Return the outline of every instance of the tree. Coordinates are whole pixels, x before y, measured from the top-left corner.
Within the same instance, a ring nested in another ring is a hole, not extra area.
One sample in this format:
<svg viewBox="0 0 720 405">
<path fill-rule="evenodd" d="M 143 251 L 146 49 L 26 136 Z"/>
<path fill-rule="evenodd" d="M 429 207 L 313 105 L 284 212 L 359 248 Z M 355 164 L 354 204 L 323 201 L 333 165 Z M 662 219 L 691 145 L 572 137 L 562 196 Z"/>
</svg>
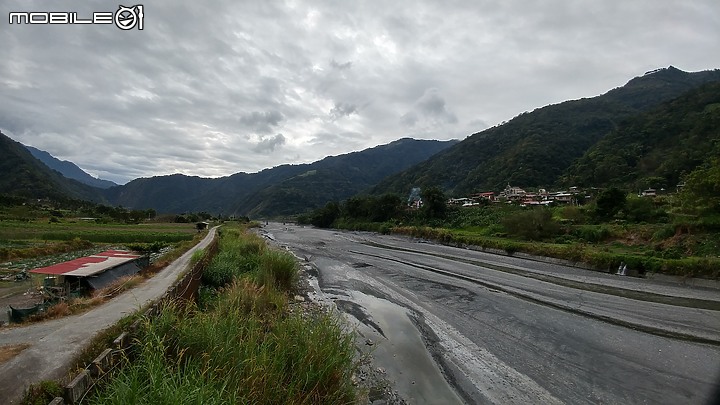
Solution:
<svg viewBox="0 0 720 405">
<path fill-rule="evenodd" d="M 421 209 L 425 217 L 429 219 L 438 218 L 443 218 L 446 211 L 446 199 L 442 190 L 436 187 L 425 188 L 421 193 L 422 203 L 423 205 Z"/>
<path fill-rule="evenodd" d="M 322 208 L 317 210 L 313 213 L 310 221 L 312 225 L 322 228 L 326 228 L 331 227 L 334 221 L 336 220 L 340 213 L 340 208 L 338 202 L 329 202 Z"/>
<path fill-rule="evenodd" d="M 720 212 L 720 159 L 712 158 L 704 165 L 690 173 L 685 180 L 685 185 L 681 194 L 681 199 L 684 207 L 689 210 L 701 213 L 706 212 Z"/>
<path fill-rule="evenodd" d="M 382 222 L 387 221 L 397 216 L 400 211 L 400 207 L 402 206 L 402 199 L 397 195 L 388 193 L 376 198 L 374 206 L 371 215 L 373 222 Z"/>
<path fill-rule="evenodd" d="M 614 187 L 613 187 L 601 192 L 596 199 L 596 203 L 595 212 L 598 217 L 607 219 L 612 217 L 625 207 L 626 203 L 626 193 L 619 189 Z"/>
</svg>

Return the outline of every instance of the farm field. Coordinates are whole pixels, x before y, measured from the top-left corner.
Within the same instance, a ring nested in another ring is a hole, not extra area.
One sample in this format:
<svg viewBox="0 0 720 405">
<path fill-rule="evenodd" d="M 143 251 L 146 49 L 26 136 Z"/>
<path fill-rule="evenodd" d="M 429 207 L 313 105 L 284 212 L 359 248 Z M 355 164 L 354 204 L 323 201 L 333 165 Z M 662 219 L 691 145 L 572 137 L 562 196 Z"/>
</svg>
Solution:
<svg viewBox="0 0 720 405">
<path fill-rule="evenodd" d="M 131 224 L 98 224 L 79 220 L 57 223 L 42 221 L 27 222 L 23 221 L 0 221 L 0 247 L 4 247 L 24 244 L 51 241 L 68 241 L 77 238 L 96 243 L 150 243 L 158 241 L 172 243 L 187 240 L 191 240 L 197 231 L 193 224 L 181 223 L 153 223 Z"/>
<path fill-rule="evenodd" d="M 40 297 L 34 293 L 44 280 L 42 275 L 28 273 L 29 278 L 22 281 L 15 281 L 15 276 L 24 270 L 26 271 L 94 254 L 109 249 L 122 249 L 139 250 L 148 253 L 166 251 L 194 238 L 198 233 L 194 224 L 153 222 L 138 224 L 129 224 L 97 223 L 70 219 L 59 222 L 51 222 L 46 219 L 40 219 L 33 221 L 0 221 L 0 310 L 7 310 L 7 305 L 20 306 L 30 305 Z"/>
</svg>

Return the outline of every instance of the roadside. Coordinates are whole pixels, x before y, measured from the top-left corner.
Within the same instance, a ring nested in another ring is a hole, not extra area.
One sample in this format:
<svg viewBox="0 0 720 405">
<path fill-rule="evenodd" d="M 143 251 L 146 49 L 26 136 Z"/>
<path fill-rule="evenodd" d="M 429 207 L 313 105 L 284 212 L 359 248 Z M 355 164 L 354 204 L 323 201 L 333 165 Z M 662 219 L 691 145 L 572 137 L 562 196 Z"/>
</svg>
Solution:
<svg viewBox="0 0 720 405">
<path fill-rule="evenodd" d="M 95 334 L 113 325 L 124 317 L 142 308 L 165 292 L 187 267 L 194 252 L 207 246 L 215 236 L 216 228 L 212 228 L 206 237 L 199 243 L 144 283 L 85 313 L 31 325 L 0 329 L 0 347 L 15 345 L 29 345 L 10 359 L 0 364 L 0 398 L 5 398 L 7 404 L 17 403 L 29 385 L 38 381 L 59 379 L 65 376 L 74 359 L 90 341 Z"/>
</svg>

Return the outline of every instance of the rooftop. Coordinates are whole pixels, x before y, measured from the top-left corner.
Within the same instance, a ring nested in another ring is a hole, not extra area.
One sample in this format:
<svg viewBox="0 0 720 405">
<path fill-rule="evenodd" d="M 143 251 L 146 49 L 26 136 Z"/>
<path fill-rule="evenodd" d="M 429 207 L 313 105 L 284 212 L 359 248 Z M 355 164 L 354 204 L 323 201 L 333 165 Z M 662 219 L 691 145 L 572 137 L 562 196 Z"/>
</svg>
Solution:
<svg viewBox="0 0 720 405">
<path fill-rule="evenodd" d="M 71 276 L 88 277 L 137 259 L 141 257 L 129 251 L 121 250 L 109 250 L 97 254 L 76 259 L 53 265 L 32 270 L 29 272 L 41 274 Z"/>
</svg>

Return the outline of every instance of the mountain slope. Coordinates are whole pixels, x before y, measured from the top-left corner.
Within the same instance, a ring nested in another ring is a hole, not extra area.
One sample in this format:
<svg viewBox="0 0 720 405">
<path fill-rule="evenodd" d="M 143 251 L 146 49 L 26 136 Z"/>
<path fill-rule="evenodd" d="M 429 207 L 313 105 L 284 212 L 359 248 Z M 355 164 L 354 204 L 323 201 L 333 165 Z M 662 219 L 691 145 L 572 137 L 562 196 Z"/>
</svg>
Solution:
<svg viewBox="0 0 720 405">
<path fill-rule="evenodd" d="M 58 172 L 49 168 L 32 156 L 25 146 L 11 139 L 0 132 L 0 193 L 33 198 L 65 199 L 70 198 L 99 202 L 104 201 L 99 190 L 63 176 Z"/>
<path fill-rule="evenodd" d="M 624 86 L 592 98 L 569 101 L 537 109 L 532 112 L 521 114 L 505 124 L 472 135 L 458 144 L 409 169 L 385 179 L 372 189 L 373 193 L 393 192 L 406 193 L 413 187 L 439 186 L 447 192 L 459 195 L 475 191 L 502 189 L 508 183 L 524 187 L 545 186 L 555 184 L 576 159 L 584 155 L 588 149 L 630 117 L 674 98 L 705 83 L 720 80 L 720 70 L 690 73 L 672 67 L 657 70 L 631 80 Z"/>
<path fill-rule="evenodd" d="M 48 152 L 26 145 L 26 147 L 35 158 L 39 160 L 51 169 L 61 173 L 61 174 L 67 178 L 76 180 L 84 184 L 98 188 L 105 189 L 118 185 L 116 183 L 106 180 L 95 178 L 84 171 L 72 162 L 57 159 Z"/>
<path fill-rule="evenodd" d="M 302 212 L 312 207 L 319 207 L 332 200 L 342 200 L 368 189 L 387 176 L 411 166 L 416 163 L 426 159 L 456 142 L 420 141 L 409 139 L 403 139 L 359 152 L 326 158 L 308 166 L 307 170 L 300 174 L 268 187 L 240 202 L 236 210 L 246 212 L 252 215 L 284 215 Z"/>
<path fill-rule="evenodd" d="M 110 188 L 104 193 L 112 203 L 137 209 L 153 208 L 159 212 L 205 211 L 218 214 L 264 216 L 295 214 L 323 205 L 329 201 L 347 198 L 374 185 L 382 178 L 405 169 L 458 142 L 402 139 L 389 144 L 343 155 L 328 157 L 312 164 L 284 165 L 252 174 L 238 173 L 227 177 L 212 179 L 185 176 L 180 174 L 133 180 L 126 185 Z"/>
<path fill-rule="evenodd" d="M 681 179 L 682 175 L 692 171 L 710 157 L 720 155 L 720 81 L 702 86 L 662 105 L 656 109 L 632 118 L 598 142 L 581 158 L 572 165 L 562 180 L 565 185 L 580 184 L 591 184 L 595 186 L 629 186 L 634 189 L 661 188 L 674 189 Z"/>
</svg>

